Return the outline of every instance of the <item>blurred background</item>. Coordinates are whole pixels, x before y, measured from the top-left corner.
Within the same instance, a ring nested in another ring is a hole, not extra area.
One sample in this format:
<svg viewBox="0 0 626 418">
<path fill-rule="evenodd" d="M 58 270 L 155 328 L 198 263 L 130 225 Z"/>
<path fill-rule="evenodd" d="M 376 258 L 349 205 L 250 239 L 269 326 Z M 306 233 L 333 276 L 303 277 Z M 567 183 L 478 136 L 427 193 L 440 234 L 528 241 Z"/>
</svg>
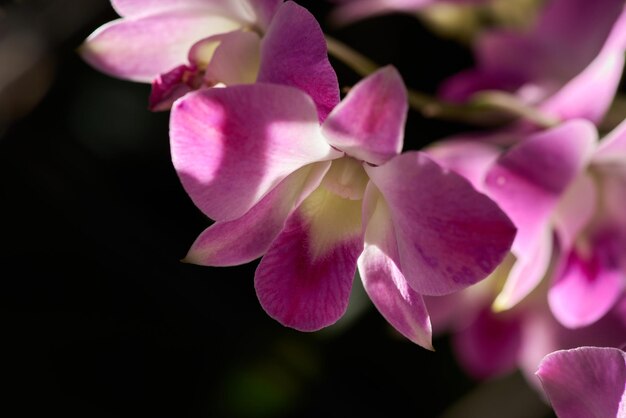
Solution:
<svg viewBox="0 0 626 418">
<path fill-rule="evenodd" d="M 0 3 L 0 226 L 3 287 L 2 343 L 7 349 L 2 373 L 9 384 L 5 404 L 13 418 L 58 413 L 66 417 L 354 417 L 358 416 L 471 417 L 552 417 L 552 413 L 517 373 L 481 384 L 466 376 L 456 363 L 445 335 L 435 339 L 435 354 L 414 345 L 395 334 L 356 286 L 348 314 L 334 327 L 307 335 L 283 327 L 263 313 L 254 293 L 253 276 L 257 263 L 231 268 L 200 267 L 179 262 L 197 235 L 210 224 L 186 196 L 170 163 L 167 114 L 147 111 L 149 86 L 117 80 L 97 72 L 82 61 L 75 50 L 95 28 L 117 17 L 107 0 L 25 0 Z M 396 14 L 368 19 L 340 29 L 328 25 L 329 2 L 298 1 L 316 15 L 325 31 L 382 64 L 396 64 L 409 86 L 432 94 L 441 80 L 472 64 L 471 52 L 462 42 L 436 33 L 415 17 Z M 412 111 L 407 127 L 406 148 L 418 149 L 432 141 L 472 127 L 427 119 Z M 334 60 L 342 87 L 355 84 L 360 77 Z"/>
</svg>

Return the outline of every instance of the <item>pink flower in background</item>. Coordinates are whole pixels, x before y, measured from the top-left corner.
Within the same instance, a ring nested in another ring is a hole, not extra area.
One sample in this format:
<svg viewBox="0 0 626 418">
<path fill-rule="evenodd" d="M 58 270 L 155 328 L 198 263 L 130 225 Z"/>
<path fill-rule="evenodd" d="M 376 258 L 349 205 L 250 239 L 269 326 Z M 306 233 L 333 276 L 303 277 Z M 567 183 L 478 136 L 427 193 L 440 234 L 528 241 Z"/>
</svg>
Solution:
<svg viewBox="0 0 626 418">
<path fill-rule="evenodd" d="M 615 348 L 581 347 L 576 349 L 553 352 L 544 358 L 539 367 L 537 374 L 550 401 L 555 411 L 560 418 L 626 418 L 626 352 Z"/>
<path fill-rule="evenodd" d="M 538 106 L 539 110 L 563 120 L 577 118 L 583 118 L 596 122 L 601 120 L 612 100 L 619 83 L 624 65 L 624 51 L 626 47 L 626 16 L 623 0 L 549 0 L 542 13 L 529 31 L 524 33 L 507 30 L 493 30 L 480 35 L 475 45 L 476 68 L 459 73 L 441 85 L 440 93 L 443 98 L 459 102 L 467 101 L 475 93 L 490 90 L 503 90 L 513 93 L 526 103 Z"/>
<path fill-rule="evenodd" d="M 491 200 L 475 191 L 465 179 L 440 167 L 422 152 L 401 153 L 407 106 L 405 86 L 396 70 L 387 66 L 356 85 L 320 127 L 316 108 L 308 96 L 294 88 L 260 83 L 191 93 L 174 105 L 171 120 L 171 147 L 173 162 L 185 189 L 197 206 L 216 222 L 197 238 L 185 260 L 202 265 L 223 266 L 242 264 L 263 256 L 255 275 L 255 287 L 263 309 L 280 323 L 304 331 L 318 330 L 337 321 L 345 312 L 357 264 L 367 293 L 382 315 L 406 337 L 425 347 L 431 346 L 431 326 L 421 295 L 438 295 L 452 293 L 484 278 L 498 265 L 509 248 L 516 231 L 509 220 Z"/>
<path fill-rule="evenodd" d="M 518 303 L 538 286 L 547 273 L 552 259 L 554 265 L 549 293 L 550 307 L 563 326 L 574 328 L 589 325 L 604 315 L 615 303 L 622 294 L 626 283 L 626 219 L 623 208 L 626 203 L 626 121 L 619 126 L 598 145 L 596 128 L 587 121 L 573 120 L 553 129 L 528 135 L 520 134 L 521 141 L 503 154 L 497 146 L 472 140 L 458 139 L 433 145 L 428 151 L 439 163 L 467 177 L 475 186 L 496 201 L 517 226 L 518 232 L 511 251 L 515 259 L 507 274 L 503 288 L 493 303 L 497 310 L 509 309 Z"/>
<path fill-rule="evenodd" d="M 324 36 L 315 18 L 305 9 L 290 1 L 270 0 L 112 0 L 113 6 L 122 18 L 102 26 L 87 39 L 81 50 L 84 59 L 100 71 L 120 78 L 153 84 L 150 106 L 154 111 L 168 109 L 175 100 L 188 92 L 199 88 L 247 83 L 258 81 L 283 84 L 297 87 L 313 96 L 322 120 L 339 100 L 336 75 L 328 60 Z"/>
<path fill-rule="evenodd" d="M 618 346 L 625 341 L 626 332 L 626 213 L 626 120 L 598 144 L 595 127 L 586 121 L 571 120 L 556 128 L 533 134 L 520 134 L 516 145 L 504 153 L 497 145 L 459 138 L 433 145 L 427 152 L 439 163 L 463 175 L 500 205 L 519 229 L 510 256 L 489 279 L 463 292 L 444 298 L 428 298 L 426 302 L 436 327 L 455 329 L 454 343 L 459 360 L 476 377 L 487 377 L 520 367 L 530 376 L 541 358 L 552 351 L 584 345 Z"/>
<path fill-rule="evenodd" d="M 447 3 L 468 4 L 485 2 L 487 0 L 334 0 L 338 5 L 332 15 L 334 20 L 341 23 L 347 23 L 377 15 L 398 12 L 414 12 L 437 3 Z"/>
</svg>

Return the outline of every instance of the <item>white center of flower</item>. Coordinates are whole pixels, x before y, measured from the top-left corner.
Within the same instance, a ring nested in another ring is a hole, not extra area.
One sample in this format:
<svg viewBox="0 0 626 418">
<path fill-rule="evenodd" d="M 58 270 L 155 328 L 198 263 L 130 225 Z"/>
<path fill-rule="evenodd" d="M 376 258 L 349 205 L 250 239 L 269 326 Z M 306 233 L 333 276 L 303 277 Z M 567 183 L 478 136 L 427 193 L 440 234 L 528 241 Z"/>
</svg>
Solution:
<svg viewBox="0 0 626 418">
<path fill-rule="evenodd" d="M 343 198 L 353 200 L 358 200 L 362 199 L 369 179 L 362 165 L 362 163 L 350 157 L 343 157 L 333 161 L 331 166 L 324 178 L 321 185 L 335 194 Z"/>
</svg>

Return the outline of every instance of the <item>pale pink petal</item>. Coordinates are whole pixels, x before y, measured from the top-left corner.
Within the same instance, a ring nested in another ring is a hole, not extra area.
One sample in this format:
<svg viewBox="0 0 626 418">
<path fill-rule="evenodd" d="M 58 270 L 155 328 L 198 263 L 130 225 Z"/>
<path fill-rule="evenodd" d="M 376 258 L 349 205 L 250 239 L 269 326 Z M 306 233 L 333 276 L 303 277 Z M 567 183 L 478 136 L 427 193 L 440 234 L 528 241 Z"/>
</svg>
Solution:
<svg viewBox="0 0 626 418">
<path fill-rule="evenodd" d="M 533 240 L 517 258 L 507 278 L 503 288 L 496 298 L 493 304 L 493 308 L 497 311 L 501 311 L 509 309 L 516 305 L 538 286 L 544 277 L 548 269 L 553 251 L 553 243 L 552 232 L 550 228 L 545 227 L 538 231 Z"/>
<path fill-rule="evenodd" d="M 340 100 L 337 77 L 328 59 L 326 44 L 324 35 L 315 17 L 305 9 L 293 2 L 289 1 L 282 5 L 272 20 L 269 28 L 263 39 L 261 49 L 261 65 L 258 77 L 258 81 L 288 85 L 299 88 L 310 95 L 316 103 L 321 122 Z"/>
<path fill-rule="evenodd" d="M 509 250 L 515 234 L 515 228 L 505 214 L 488 197 L 475 191 L 469 182 L 457 174 L 444 170 L 423 153 L 409 152 L 399 155 L 380 167 L 366 167 L 366 171 L 381 192 L 389 206 L 396 233 L 402 271 L 411 287 L 420 294 L 431 295 L 448 294 L 466 287 L 486 277 L 503 259 Z"/>
<path fill-rule="evenodd" d="M 359 272 L 365 289 L 370 298 L 379 311 L 392 326 L 411 341 L 427 349 L 432 349 L 432 331 L 429 317 L 422 297 L 410 288 L 400 269 L 395 232 L 388 209 L 379 192 L 370 187 L 363 202 L 365 206 L 374 206 L 373 213 L 366 221 L 365 248 L 358 261 Z"/>
<path fill-rule="evenodd" d="M 220 83 L 227 85 L 250 83 L 254 83 L 257 78 L 260 62 L 260 47 L 261 41 L 257 33 L 241 30 L 231 32 L 222 34 L 209 38 L 209 41 L 219 43 L 212 56 L 205 73 L 205 79 L 208 85 Z"/>
<path fill-rule="evenodd" d="M 547 355 L 539 366 L 537 373 L 555 411 L 560 418 L 623 418 L 626 414 L 626 355 L 623 351 L 612 348 L 588 347 L 581 347 L 576 349 L 559 351 Z"/>
<path fill-rule="evenodd" d="M 86 61 L 99 70 L 112 76 L 140 82 L 151 82 L 157 75 L 171 70 L 175 67 L 187 63 L 187 54 L 192 45 L 198 40 L 214 34 L 238 29 L 240 24 L 227 18 L 193 11 L 173 11 L 162 14 L 147 16 L 136 20 L 128 19 L 116 20 L 101 27 L 88 38 L 81 48 L 81 54 Z"/>
<path fill-rule="evenodd" d="M 484 187 L 484 183 L 487 172 L 500 155 L 501 151 L 497 146 L 475 140 L 454 139 L 453 140 L 438 142 L 428 147 L 424 150 L 434 161 L 443 167 L 453 171 L 470 181 L 477 190 L 482 191 Z"/>
<path fill-rule="evenodd" d="M 217 222 L 204 231 L 193 244 L 184 261 L 196 264 L 214 266 L 226 266 L 243 264 L 251 261 L 265 254 L 274 240 L 282 230 L 288 217 L 301 201 L 305 197 L 318 186 L 330 165 L 330 161 L 305 166 L 286 178 L 249 211 L 240 218 L 231 221 Z"/>
<path fill-rule="evenodd" d="M 470 375 L 478 379 L 484 379 L 511 372 L 516 368 L 522 342 L 522 334 L 521 334 L 523 318 L 514 314 L 494 314 L 488 307 L 481 310 L 469 326 L 459 331 L 453 335 L 453 342 L 456 355 L 461 364 Z"/>
<path fill-rule="evenodd" d="M 185 189 L 197 206 L 209 217 L 219 221 L 231 220 L 240 217 L 289 174 L 310 163 L 338 158 L 343 154 L 332 149 L 321 136 L 315 105 L 307 95 L 296 89 L 277 85 L 263 84 L 254 84 L 203 90 L 189 94 L 175 103 L 171 114 L 170 131 L 172 160 Z"/>
<path fill-rule="evenodd" d="M 346 310 L 359 254 L 363 251 L 363 237 L 361 223 L 361 201 L 343 199 L 321 186 L 312 193 L 289 218 L 284 228 L 258 266 L 255 277 L 255 288 L 261 304 L 267 313 L 282 324 L 303 331 L 314 331 L 335 323 Z"/>
<path fill-rule="evenodd" d="M 606 248 L 599 242 L 594 242 L 594 247 L 591 254 L 583 255 L 575 250 L 570 252 L 564 269 L 551 286 L 548 295 L 548 300 L 554 316 L 565 326 L 571 328 L 580 328 L 594 323 L 610 310 L 622 294 L 626 283 L 626 275 L 618 266 L 610 265 L 602 251 L 611 251 L 611 248 Z"/>
<path fill-rule="evenodd" d="M 626 120 L 621 123 L 602 139 L 593 157 L 593 163 L 612 163 L 623 164 L 626 159 Z"/>
<path fill-rule="evenodd" d="M 112 4 L 115 10 L 122 16 L 130 17 L 134 18 L 166 12 L 185 10 L 190 10 L 228 17 L 243 23 L 254 25 L 258 25 L 261 29 L 265 29 L 274 14 L 282 2 L 282 0 L 112 0 Z"/>
<path fill-rule="evenodd" d="M 552 221 L 560 242 L 560 248 L 564 251 L 568 251 L 574 244 L 579 235 L 592 219 L 596 211 L 597 193 L 596 186 L 593 180 L 587 172 L 582 172 L 572 183 L 563 194 L 554 214 Z"/>
<path fill-rule="evenodd" d="M 323 126 L 323 134 L 331 145 L 353 157 L 371 164 L 380 165 L 401 152 L 403 143 L 404 127 L 407 118 L 408 106 L 406 88 L 400 75 L 394 67 L 388 66 L 379 70 L 356 84 L 350 91 L 346 97 L 331 113 Z"/>
<path fill-rule="evenodd" d="M 562 120 L 581 118 L 597 123 L 601 121 L 613 100 L 621 78 L 624 67 L 624 49 L 603 53 L 594 60 L 588 67 L 562 87 L 552 96 L 539 106 L 539 110 Z"/>
<path fill-rule="evenodd" d="M 211 10 L 210 3 L 225 3 L 233 0 L 144 0 L 111 0 L 112 6 L 120 16 L 131 17 L 135 17 L 158 14 L 166 11 L 206 9 Z"/>
<path fill-rule="evenodd" d="M 537 238 L 545 228 L 557 205 L 562 194 L 583 169 L 593 150 L 597 136 L 595 128 L 591 123 L 580 120 L 566 122 L 553 129 L 535 134 L 529 137 L 501 157 L 488 173 L 486 180 L 486 191 L 512 219 L 518 230 L 512 250 L 518 258 L 529 252 Z"/>
</svg>

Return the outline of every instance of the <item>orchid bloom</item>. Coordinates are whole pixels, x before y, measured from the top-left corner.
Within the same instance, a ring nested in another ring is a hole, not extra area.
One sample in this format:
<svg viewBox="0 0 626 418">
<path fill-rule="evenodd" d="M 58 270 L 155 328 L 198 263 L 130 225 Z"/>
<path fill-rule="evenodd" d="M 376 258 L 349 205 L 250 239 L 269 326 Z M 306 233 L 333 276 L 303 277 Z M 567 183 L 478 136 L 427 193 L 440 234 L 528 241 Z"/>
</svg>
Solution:
<svg viewBox="0 0 626 418">
<path fill-rule="evenodd" d="M 303 331 L 314 331 L 335 323 L 345 312 L 357 265 L 367 293 L 382 315 L 404 336 L 425 347 L 431 347 L 431 327 L 422 294 L 439 295 L 457 291 L 484 278 L 499 264 L 509 248 L 516 231 L 507 217 L 488 197 L 476 192 L 464 178 L 441 168 L 422 152 L 401 153 L 407 108 L 406 90 L 398 72 L 387 66 L 358 83 L 320 126 L 315 105 L 305 93 L 290 87 L 260 83 L 199 91 L 187 95 L 173 105 L 170 131 L 172 159 L 185 190 L 203 213 L 217 221 L 195 240 L 185 260 L 200 265 L 223 266 L 242 264 L 263 256 L 255 275 L 255 288 L 261 304 L 270 316 L 284 325 Z"/>
<path fill-rule="evenodd" d="M 598 145 L 596 128 L 587 121 L 573 120 L 546 131 L 527 135 L 516 145 L 502 155 L 496 146 L 481 142 L 457 140 L 432 146 L 430 153 L 439 163 L 469 178 L 475 186 L 496 201 L 519 229 L 511 251 L 515 258 L 503 288 L 493 304 L 496 310 L 510 309 L 526 297 L 547 274 L 551 259 L 555 258 L 549 293 L 549 302 L 555 316 L 564 325 L 571 328 L 587 326 L 602 317 L 622 295 L 626 284 L 626 219 L 623 209 L 626 199 L 626 121 L 619 126 Z"/>
<path fill-rule="evenodd" d="M 537 374 L 556 413 L 559 418 L 626 418 L 626 352 L 615 348 L 593 347 L 581 347 L 574 349 L 554 352 L 545 357 L 538 368 Z"/>
<path fill-rule="evenodd" d="M 596 122 L 601 120 L 612 100 L 619 83 L 624 65 L 624 52 L 626 48 L 626 17 L 623 0 L 549 0 L 543 12 L 529 32 L 523 33 L 500 30 L 489 31 L 480 36 L 475 46 L 476 68 L 459 73 L 443 83 L 439 94 L 445 99 L 460 102 L 470 99 L 474 93 L 491 90 L 503 90 L 514 94 L 525 103 L 538 107 L 540 111 L 562 120 L 583 118 Z"/>
<path fill-rule="evenodd" d="M 112 5 L 122 18 L 104 25 L 89 36 L 81 50 L 83 58 L 97 69 L 112 76 L 139 82 L 152 83 L 150 106 L 152 110 L 166 110 L 178 98 L 189 92 L 200 88 L 247 83 L 258 81 L 290 85 L 301 89 L 313 96 L 322 120 L 339 100 L 336 75 L 328 60 L 324 36 L 315 18 L 305 9 L 290 1 L 268 0 L 112 0 Z"/>
<path fill-rule="evenodd" d="M 358 20 L 377 15 L 398 12 L 411 13 L 432 5 L 439 3 L 444 3 L 469 4 L 485 2 L 485 0 L 334 0 L 338 5 L 336 9 L 333 13 L 333 19 L 338 22 L 347 23 Z"/>
</svg>

